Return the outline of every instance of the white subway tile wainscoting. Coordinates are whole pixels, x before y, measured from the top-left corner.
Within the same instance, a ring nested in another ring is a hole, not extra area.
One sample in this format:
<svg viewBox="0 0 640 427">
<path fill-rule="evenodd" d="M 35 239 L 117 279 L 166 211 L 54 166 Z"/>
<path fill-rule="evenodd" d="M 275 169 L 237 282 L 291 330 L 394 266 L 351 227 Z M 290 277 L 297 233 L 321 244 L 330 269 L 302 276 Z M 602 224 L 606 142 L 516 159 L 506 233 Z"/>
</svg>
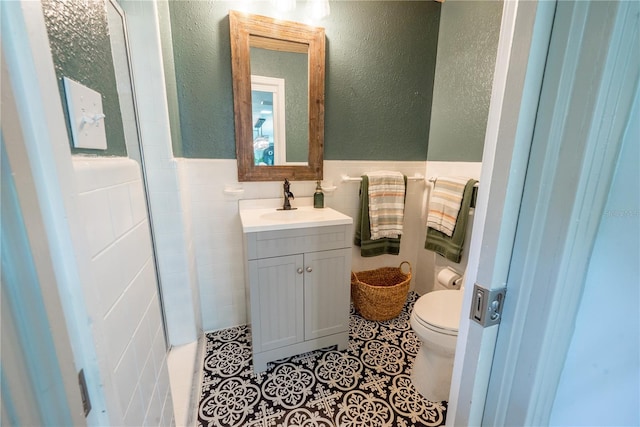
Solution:
<svg viewBox="0 0 640 427">
<path fill-rule="evenodd" d="M 190 220 L 202 317 L 202 330 L 209 331 L 245 324 L 247 320 L 247 310 L 245 303 L 242 232 L 238 209 L 238 199 L 258 199 L 282 197 L 282 182 L 237 182 L 237 161 L 214 159 L 177 159 L 181 187 L 180 191 L 188 205 L 184 207 L 184 213 Z M 359 207 L 359 182 L 341 182 L 341 175 L 360 176 L 367 172 L 382 170 L 398 171 L 408 176 L 425 175 L 425 162 L 351 161 L 325 161 L 323 186 L 336 186 L 335 191 L 325 192 L 325 205 L 355 218 Z M 399 256 L 387 255 L 370 258 L 361 258 L 358 246 L 353 248 L 352 267 L 355 271 L 376 268 L 382 265 L 395 267 L 405 260 L 416 266 L 420 250 L 424 245 L 426 231 L 423 212 L 427 190 L 423 182 L 410 180 L 407 186 L 404 232 Z M 292 181 L 290 190 L 298 197 L 312 196 L 317 183 L 310 181 Z M 235 195 L 224 192 L 225 188 L 242 189 L 241 193 Z"/>
<path fill-rule="evenodd" d="M 86 284 L 85 290 L 89 310 L 92 314 L 95 345 L 103 350 L 98 361 L 102 375 L 110 380 L 103 383 L 112 425 L 173 425 L 173 408 L 167 367 L 166 346 L 163 333 L 158 289 L 152 253 L 151 237 L 139 165 L 133 159 L 119 158 L 73 156 L 79 202 L 82 212 L 87 237 L 85 257 L 87 268 L 93 272 L 93 282 Z"/>
</svg>

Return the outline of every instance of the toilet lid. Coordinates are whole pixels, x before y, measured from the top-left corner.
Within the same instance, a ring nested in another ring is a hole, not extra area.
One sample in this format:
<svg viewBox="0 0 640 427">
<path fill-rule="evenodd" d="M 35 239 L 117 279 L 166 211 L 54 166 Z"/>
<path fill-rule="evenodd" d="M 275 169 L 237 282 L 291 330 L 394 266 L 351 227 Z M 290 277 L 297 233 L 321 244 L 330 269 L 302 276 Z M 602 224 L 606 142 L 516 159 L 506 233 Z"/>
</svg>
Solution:
<svg viewBox="0 0 640 427">
<path fill-rule="evenodd" d="M 420 320 L 425 323 L 444 330 L 458 331 L 463 296 L 463 292 L 459 290 L 441 290 L 428 293 L 419 298 L 416 302 L 413 310 Z"/>
</svg>

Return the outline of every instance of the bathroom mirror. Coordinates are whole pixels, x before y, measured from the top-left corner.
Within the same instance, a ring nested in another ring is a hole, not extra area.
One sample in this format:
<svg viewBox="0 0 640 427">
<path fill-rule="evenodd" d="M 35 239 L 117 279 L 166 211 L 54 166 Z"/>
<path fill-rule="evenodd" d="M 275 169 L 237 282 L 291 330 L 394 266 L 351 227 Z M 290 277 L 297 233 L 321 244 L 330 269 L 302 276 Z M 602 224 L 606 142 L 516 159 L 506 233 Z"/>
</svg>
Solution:
<svg viewBox="0 0 640 427">
<path fill-rule="evenodd" d="M 238 161 L 238 181 L 278 181 L 287 178 L 291 180 L 321 180 L 323 175 L 325 53 L 325 34 L 323 28 L 235 11 L 229 11 L 237 163 Z M 273 79 L 273 89 L 255 82 Z M 276 138 L 285 136 L 286 144 Z"/>
</svg>

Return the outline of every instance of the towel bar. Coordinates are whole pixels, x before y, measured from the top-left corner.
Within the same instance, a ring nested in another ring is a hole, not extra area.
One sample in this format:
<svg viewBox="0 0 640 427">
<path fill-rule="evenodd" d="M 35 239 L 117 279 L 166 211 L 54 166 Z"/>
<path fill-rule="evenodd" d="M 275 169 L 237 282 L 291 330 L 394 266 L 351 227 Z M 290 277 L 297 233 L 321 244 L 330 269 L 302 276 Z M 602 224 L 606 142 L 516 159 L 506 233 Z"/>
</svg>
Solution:
<svg viewBox="0 0 640 427">
<path fill-rule="evenodd" d="M 342 175 L 341 177 L 341 181 L 344 182 L 361 182 L 363 178 L 359 177 L 353 177 L 346 175 Z M 424 181 L 425 177 L 421 175 L 417 174 L 416 175 L 407 177 L 407 180 L 414 181 Z"/>
<path fill-rule="evenodd" d="M 433 186 L 437 179 L 437 177 L 431 177 L 425 180 L 425 177 L 419 174 L 415 174 L 417 175 L 407 177 L 407 180 L 414 181 L 425 181 L 426 183 L 428 185 Z M 359 177 L 353 177 L 346 175 L 341 175 L 341 182 L 361 182 L 363 178 Z M 480 182 L 475 182 L 477 183 L 473 186 L 477 188 Z"/>
<path fill-rule="evenodd" d="M 432 186 L 434 185 L 438 177 L 430 177 L 428 180 L 428 184 Z M 479 184 L 479 182 L 476 182 L 474 186 L 476 188 L 478 188 Z"/>
<path fill-rule="evenodd" d="M 479 181 L 474 184 L 474 188 L 472 197 L 471 208 L 475 209 L 477 201 L 477 194 L 479 186 Z M 429 191 L 432 191 L 434 187 L 436 181 L 438 177 L 430 177 L 426 182 L 427 185 L 429 189 Z"/>
</svg>

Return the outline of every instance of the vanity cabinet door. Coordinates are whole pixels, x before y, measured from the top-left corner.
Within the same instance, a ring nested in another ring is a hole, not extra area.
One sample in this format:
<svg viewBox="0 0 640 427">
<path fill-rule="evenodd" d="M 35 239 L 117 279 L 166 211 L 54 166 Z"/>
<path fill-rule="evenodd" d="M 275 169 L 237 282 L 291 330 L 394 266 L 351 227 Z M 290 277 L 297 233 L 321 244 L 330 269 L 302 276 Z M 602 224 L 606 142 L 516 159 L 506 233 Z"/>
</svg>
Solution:
<svg viewBox="0 0 640 427">
<path fill-rule="evenodd" d="M 349 323 L 350 283 L 351 249 L 344 249 L 306 253 L 304 257 L 305 271 L 304 275 L 305 339 L 309 340 L 342 332 L 348 331 Z"/>
<path fill-rule="evenodd" d="M 254 351 L 260 352 L 298 343 L 304 340 L 304 321 L 303 316 L 304 292 L 303 255 L 293 255 L 253 260 L 249 262 L 252 335 Z"/>
</svg>

